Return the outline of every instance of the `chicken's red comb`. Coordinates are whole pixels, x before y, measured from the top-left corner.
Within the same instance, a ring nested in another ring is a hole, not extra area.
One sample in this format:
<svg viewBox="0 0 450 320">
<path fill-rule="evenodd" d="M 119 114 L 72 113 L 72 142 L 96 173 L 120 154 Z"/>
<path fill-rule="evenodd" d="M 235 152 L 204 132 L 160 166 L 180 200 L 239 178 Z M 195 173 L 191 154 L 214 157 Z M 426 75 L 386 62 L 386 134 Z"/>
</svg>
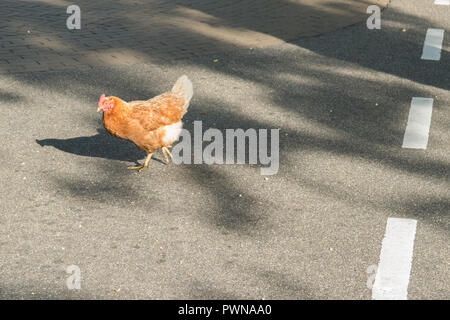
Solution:
<svg viewBox="0 0 450 320">
<path fill-rule="evenodd" d="M 101 107 L 102 107 L 105 99 L 105 94 L 102 94 L 100 97 L 99 101 L 98 102 L 98 106 Z"/>
</svg>

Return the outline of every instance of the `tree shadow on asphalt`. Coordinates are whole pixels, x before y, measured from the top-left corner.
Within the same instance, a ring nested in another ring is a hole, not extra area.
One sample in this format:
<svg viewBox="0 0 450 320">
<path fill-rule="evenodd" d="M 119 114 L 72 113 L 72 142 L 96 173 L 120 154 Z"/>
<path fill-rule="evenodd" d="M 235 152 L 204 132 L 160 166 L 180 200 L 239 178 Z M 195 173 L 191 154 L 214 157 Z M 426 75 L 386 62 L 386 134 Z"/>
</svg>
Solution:
<svg viewBox="0 0 450 320">
<path fill-rule="evenodd" d="M 266 88 L 267 94 L 264 98 L 270 103 L 300 114 L 306 121 L 330 129 L 336 133 L 336 137 L 332 138 L 313 132 L 283 128 L 280 142 L 281 154 L 301 150 L 306 152 L 323 150 L 336 155 L 356 157 L 379 162 L 391 168 L 442 181 L 449 179 L 448 164 L 439 160 L 425 159 L 425 153 L 406 150 L 394 153 L 385 147 L 396 148 L 401 146 L 404 124 L 399 126 L 399 119 L 406 121 L 411 95 L 430 96 L 428 91 L 419 92 L 402 83 L 397 83 L 381 97 L 377 93 L 383 85 L 374 80 L 364 78 L 365 73 L 356 72 L 351 74 L 343 74 L 329 67 L 320 59 L 316 59 L 312 70 L 299 65 L 296 56 L 285 54 L 278 56 L 276 52 L 242 54 L 237 57 L 229 56 L 226 64 L 212 64 L 207 57 L 195 62 L 202 68 L 206 66 L 212 71 L 225 75 L 231 75 Z M 257 200 L 246 190 L 234 185 L 232 181 L 207 166 L 182 166 L 190 172 L 190 180 L 195 181 L 200 188 L 206 180 L 225 181 L 216 192 L 218 214 L 208 220 L 217 226 L 223 226 L 231 231 L 253 234 L 258 223 L 264 223 Z M 136 161 L 145 155 L 131 144 L 112 137 L 102 130 L 96 136 L 65 139 L 52 139 L 36 140 L 41 146 L 48 145 L 72 154 L 124 161 Z M 187 124 L 185 128 L 192 132 L 192 121 L 203 119 L 204 127 L 229 128 L 275 128 L 279 125 L 273 121 L 263 121 L 237 115 L 232 111 L 243 107 L 216 99 L 194 96 L 193 103 L 185 117 Z M 108 91 L 123 97 L 133 97 L 133 93 L 137 93 L 136 99 L 153 96 L 163 91 L 169 81 L 162 79 L 155 80 L 147 77 L 142 80 L 140 89 L 133 83 L 110 81 L 118 71 L 104 69 L 100 76 L 88 79 L 83 85 L 91 87 L 91 92 L 101 92 L 97 86 L 109 86 Z M 41 74 L 34 80 L 48 87 L 65 80 L 70 87 L 75 87 L 77 79 L 69 79 L 58 73 Z M 241 194 L 250 201 L 245 206 L 236 206 L 235 197 L 223 198 L 227 192 L 231 195 Z M 280 171 L 295 176 L 296 172 L 292 170 L 292 164 L 282 160 Z M 357 90 L 341 91 L 342 86 L 352 88 L 355 82 L 363 83 L 366 95 Z M 314 84 L 315 79 L 327 78 L 326 84 Z M 312 85 L 301 82 L 304 78 L 313 80 Z M 261 70 L 260 65 L 268 65 L 270 70 Z M 176 66 L 181 67 L 191 65 L 180 62 Z M 401 90 L 404 94 L 400 99 L 396 94 Z M 119 174 L 110 170 L 109 175 Z M 122 79 L 128 78 L 126 74 L 122 74 Z M 128 179 L 125 172 L 121 178 Z M 378 106 L 373 105 L 378 100 Z"/>
<path fill-rule="evenodd" d="M 278 57 L 277 48 L 263 52 L 257 50 L 250 52 L 221 42 L 198 34 L 198 40 L 215 41 L 218 47 L 231 49 L 228 53 L 220 54 L 220 63 L 213 63 L 210 56 L 173 63 L 160 62 L 161 68 L 186 67 L 202 68 L 225 77 L 236 78 L 263 88 L 268 111 L 279 112 L 273 105 L 297 115 L 308 122 L 336 133 L 335 138 L 299 128 L 282 128 L 283 134 L 280 139 L 280 153 L 323 151 L 331 155 L 350 156 L 380 163 L 387 168 L 443 182 L 449 181 L 450 168 L 448 163 L 441 159 L 428 159 L 424 153 L 393 149 L 400 148 L 411 96 L 433 96 L 431 89 L 414 90 L 404 79 L 447 90 L 449 71 L 445 67 L 431 69 L 427 63 L 415 71 L 410 68 L 412 60 L 417 59 L 423 44 L 417 40 L 422 35 L 408 34 L 414 40 L 397 41 L 397 30 L 385 29 L 369 33 L 359 43 L 354 42 L 355 32 L 360 36 L 365 26 L 360 25 L 343 30 L 344 37 L 334 41 L 332 34 L 295 41 L 291 52 L 287 51 Z M 240 186 L 235 184 L 231 177 L 209 166 L 183 166 L 187 180 L 195 182 L 196 188 L 209 191 L 216 201 L 217 212 L 201 211 L 199 220 L 239 235 L 253 235 L 258 232 L 263 233 L 267 225 L 267 215 L 258 204 L 259 200 L 251 192 L 252 186 Z M 75 95 L 91 94 L 96 97 L 107 88 L 110 93 L 128 100 L 150 97 L 160 93 L 167 85 L 168 77 L 151 80 L 138 73 L 132 76 L 143 79 L 140 85 L 128 83 L 124 74 L 120 79 L 115 78 L 116 70 L 106 70 L 85 81 L 56 73 L 41 74 L 37 76 L 43 87 L 60 90 L 59 82 L 65 81 L 68 87 L 81 81 L 92 88 L 88 91 L 75 91 Z M 51 146 L 69 154 L 113 160 L 134 162 L 145 155 L 131 144 L 114 138 L 102 130 L 98 134 L 89 137 L 83 136 L 66 139 L 52 139 L 44 136 L 35 141 L 42 146 Z M 257 120 L 234 111 L 243 105 L 232 106 L 228 101 L 201 96 L 195 97 L 186 119 L 191 123 L 200 118 L 200 113 L 206 113 L 204 120 L 206 126 L 222 128 L 278 128 L 275 120 Z M 403 214 L 412 217 L 418 217 L 444 228 L 449 228 L 437 220 L 448 217 L 448 203 L 443 200 L 432 201 L 422 198 L 419 205 L 408 209 L 406 202 Z M 102 183 L 108 184 L 121 179 L 125 188 L 135 176 L 124 170 L 120 172 L 99 164 L 108 176 Z M 299 47 L 318 54 L 306 66 L 294 55 Z M 382 72 L 401 78 L 391 84 L 381 83 L 369 76 L 374 72 Z M 300 174 L 292 167 L 292 163 L 286 160 L 281 162 L 280 173 L 288 177 Z M 66 187 L 73 196 L 83 198 L 86 192 L 80 192 L 75 185 L 84 183 L 81 178 L 73 185 L 57 183 L 58 187 Z M 134 34 L 134 41 L 148 39 L 148 32 L 143 30 Z M 419 213 L 431 205 L 437 216 L 424 216 Z M 111 193 L 111 189 L 100 189 L 94 191 L 105 194 L 97 198 L 105 200 Z M 31 81 L 26 75 L 17 74 L 13 76 L 23 82 Z M 330 186 L 328 197 L 336 198 L 340 195 Z M 243 194 L 244 201 L 237 206 L 235 194 Z M 442 62 L 449 61 L 449 52 L 443 51 Z M 355 88 L 355 83 L 363 83 L 364 93 Z M 6 95 L 6 101 L 13 102 L 20 98 Z M 326 59 L 320 56 L 334 59 L 335 65 L 328 65 Z M 217 292 L 200 289 L 206 294 L 222 295 Z M 414 18 L 398 14 L 400 18 L 409 21 Z M 213 181 L 217 188 L 212 188 L 204 181 Z M 54 7 L 49 14 L 59 12 L 61 8 Z M 343 68 L 353 69 L 352 73 L 341 72 Z M 116 196 L 127 198 L 129 194 L 123 193 Z M 293 285 L 292 290 L 298 292 L 301 288 Z M 165 52 L 167 60 L 171 59 L 170 52 Z M 315 83 L 323 79 L 328 79 L 327 83 Z M 192 31 L 184 30 L 185 34 L 192 36 Z M 391 45 L 385 47 L 378 44 L 386 42 Z M 311 79 L 313 84 L 305 83 L 304 79 Z M 381 94 L 385 86 L 389 86 L 389 90 Z M 271 207 L 278 209 L 276 203 L 271 203 Z M 327 46 L 320 45 L 324 41 L 329 41 Z M 401 98 L 397 95 L 400 90 L 403 94 Z M 342 91 L 342 87 L 348 87 L 348 91 Z M 274 279 L 274 273 L 266 276 Z M 219 17 L 226 20 L 226 15 Z M 60 183 L 63 176 L 58 176 Z"/>
<path fill-rule="evenodd" d="M 216 203 L 216 210 L 213 212 L 200 212 L 201 219 L 205 219 L 210 224 L 218 228 L 244 236 L 254 236 L 259 233 L 270 227 L 268 223 L 268 216 L 279 208 L 278 204 L 265 199 L 263 206 L 260 198 L 251 194 L 247 189 L 235 184 L 231 177 L 217 170 L 212 166 L 197 166 L 184 166 L 184 168 L 190 167 L 188 180 L 195 182 L 199 190 L 203 190 L 206 195 L 213 192 L 212 196 Z"/>
<path fill-rule="evenodd" d="M 325 297 L 321 297 L 315 292 L 306 286 L 300 285 L 298 280 L 294 280 L 294 276 L 289 276 L 281 272 L 271 270 L 267 271 L 259 271 L 260 267 L 258 267 L 251 271 L 243 268 L 242 273 L 251 275 L 256 278 L 253 281 L 261 282 L 260 286 L 266 288 L 263 297 L 264 300 L 281 299 L 308 300 L 319 299 L 326 299 Z M 222 288 L 217 288 L 218 284 L 203 279 L 192 281 L 191 289 L 188 293 L 189 295 L 189 299 L 213 299 L 226 300 L 259 299 L 263 298 L 260 296 L 253 296 L 248 293 L 244 293 L 238 288 L 234 289 L 239 293 L 234 292 L 230 292 Z"/>
<path fill-rule="evenodd" d="M 46 289 L 42 290 L 42 282 L 36 284 L 33 286 L 28 284 L 24 286 L 20 285 L 13 287 L 8 287 L 0 286 L 0 299 L 5 300 L 90 300 L 99 299 L 99 297 L 86 292 L 85 290 L 60 290 L 54 290 Z M 60 282 L 64 284 L 64 279 Z"/>
<path fill-rule="evenodd" d="M 430 63 L 425 62 L 410 69 L 411 64 L 419 59 L 422 48 L 424 35 L 409 29 L 403 33 L 401 29 L 383 26 L 382 30 L 368 30 L 363 17 L 349 5 L 343 8 L 342 4 L 328 3 L 320 9 L 303 4 L 301 2 L 266 0 L 264 6 L 257 6 L 250 12 L 245 12 L 253 18 L 234 21 L 232 17 L 248 6 L 244 1 L 234 1 L 222 6 L 213 3 L 209 5 L 206 1 L 170 1 L 161 8 L 155 3 L 153 10 L 139 5 L 128 6 L 124 3 L 114 3 L 107 1 L 90 5 L 82 1 L 78 4 L 83 8 L 84 28 L 67 36 L 65 8 L 55 4 L 27 1 L 18 6 L 10 5 L 14 10 L 3 23 L 5 34 L 14 32 L 19 24 L 35 28 L 37 33 L 41 33 L 57 43 L 63 43 L 55 49 L 45 48 L 46 44 L 33 42 L 31 37 L 18 38 L 14 44 L 13 50 L 22 45 L 37 51 L 48 50 L 48 54 L 63 56 L 78 53 L 82 60 L 88 53 L 113 48 L 131 49 L 145 56 L 162 64 L 183 58 L 182 53 L 187 42 L 204 46 L 207 54 L 212 54 L 211 47 L 218 52 L 233 52 L 237 49 L 244 48 L 238 41 L 218 37 L 215 33 L 209 34 L 197 29 L 190 29 L 185 20 L 184 25 L 180 22 L 187 18 L 180 12 L 180 8 L 208 15 L 193 18 L 188 14 L 189 19 L 198 19 L 214 28 L 230 28 L 238 30 L 249 30 L 274 37 L 283 41 L 291 41 L 296 45 L 324 56 L 353 63 L 372 70 L 383 72 L 424 84 L 444 89 L 449 89 L 449 66 L 450 52 L 443 50 L 441 68 L 430 68 Z M 340 36 L 336 38 L 333 32 L 317 37 L 310 37 L 295 41 L 297 33 L 294 28 L 282 28 L 286 24 L 295 24 L 297 18 L 302 16 L 302 23 L 309 25 L 327 25 L 328 21 L 351 20 L 345 24 L 358 24 L 343 31 L 339 29 Z M 395 21 L 408 27 L 412 25 L 431 26 L 432 22 L 420 17 L 409 15 L 389 7 L 387 14 L 383 13 L 383 23 Z M 28 13 L 38 7 L 46 12 L 42 19 L 37 20 Z M 147 22 L 157 21 L 156 27 L 149 28 L 140 18 L 144 13 L 149 15 Z M 100 36 L 104 38 L 84 45 L 82 40 L 96 39 Z M 115 10 L 117 14 L 127 12 L 119 17 L 108 15 Z M 285 8 L 281 12 L 269 9 L 277 7 Z M 157 18 L 163 9 L 165 19 Z M 274 27 L 281 18 L 281 26 Z M 5 11 L 10 7 L 5 4 Z M 120 35 L 115 34 L 120 29 Z M 359 42 L 355 42 L 356 35 Z M 9 48 L 5 43 L 5 50 Z"/>
<path fill-rule="evenodd" d="M 228 292 L 220 288 L 216 288 L 214 283 L 208 282 L 202 279 L 203 280 L 196 280 L 192 281 L 188 295 L 188 299 L 194 299 L 223 300 L 238 300 L 243 298 L 239 297 L 236 293 Z"/>
<path fill-rule="evenodd" d="M 14 93 L 8 92 L 1 90 L 0 91 L 0 102 L 8 103 L 12 102 L 12 103 L 21 101 L 23 97 Z"/>
<path fill-rule="evenodd" d="M 448 234 L 449 234 L 450 230 L 450 220 L 449 216 L 450 208 L 450 203 L 448 199 L 445 195 L 440 197 L 436 195 L 433 197 L 426 197 L 418 195 L 415 199 L 406 203 L 400 203 L 402 210 L 398 213 L 402 215 L 412 216 L 411 217 L 425 222 L 433 226 L 438 226 Z"/>
</svg>

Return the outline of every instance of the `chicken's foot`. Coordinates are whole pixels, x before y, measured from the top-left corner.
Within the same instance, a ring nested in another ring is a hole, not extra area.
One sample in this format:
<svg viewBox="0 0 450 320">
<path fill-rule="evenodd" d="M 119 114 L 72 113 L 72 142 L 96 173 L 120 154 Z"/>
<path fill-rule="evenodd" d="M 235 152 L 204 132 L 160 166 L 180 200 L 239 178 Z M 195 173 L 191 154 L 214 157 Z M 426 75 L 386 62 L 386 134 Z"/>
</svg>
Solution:
<svg viewBox="0 0 450 320">
<path fill-rule="evenodd" d="M 131 166 L 127 168 L 130 170 L 138 170 L 138 172 L 140 172 L 148 168 L 149 164 L 150 161 L 153 153 L 149 154 L 148 154 L 145 160 L 143 165 Z"/>
<path fill-rule="evenodd" d="M 173 158 L 171 153 L 167 147 L 162 147 L 163 156 L 164 156 L 166 164 L 170 163 L 169 162 L 169 160 L 167 154 L 169 155 L 172 160 Z"/>
</svg>

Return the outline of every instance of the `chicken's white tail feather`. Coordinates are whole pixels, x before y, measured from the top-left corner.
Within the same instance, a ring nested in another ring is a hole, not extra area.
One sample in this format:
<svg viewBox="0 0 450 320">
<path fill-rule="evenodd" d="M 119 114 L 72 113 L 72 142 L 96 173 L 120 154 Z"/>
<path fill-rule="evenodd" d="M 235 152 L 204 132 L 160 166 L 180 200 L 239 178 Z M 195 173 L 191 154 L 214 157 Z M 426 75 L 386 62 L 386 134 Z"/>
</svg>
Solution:
<svg viewBox="0 0 450 320">
<path fill-rule="evenodd" d="M 172 92 L 182 95 L 185 99 L 184 111 L 186 112 L 188 107 L 189 107 L 189 103 L 193 95 L 193 85 L 186 75 L 182 75 L 182 76 L 178 78 L 175 84 L 172 89 Z"/>
</svg>

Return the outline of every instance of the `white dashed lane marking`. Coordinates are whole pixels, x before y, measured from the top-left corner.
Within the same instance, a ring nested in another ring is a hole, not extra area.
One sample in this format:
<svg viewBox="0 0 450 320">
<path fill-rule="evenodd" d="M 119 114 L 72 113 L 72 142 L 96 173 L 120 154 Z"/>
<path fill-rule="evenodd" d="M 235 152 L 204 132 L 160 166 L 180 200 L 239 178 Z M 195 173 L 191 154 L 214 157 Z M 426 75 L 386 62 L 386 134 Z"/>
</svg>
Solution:
<svg viewBox="0 0 450 320">
<path fill-rule="evenodd" d="M 428 139 L 432 115 L 433 99 L 429 98 L 413 97 L 411 103 L 407 126 L 405 131 L 402 148 L 423 149 L 427 149 Z"/>
<path fill-rule="evenodd" d="M 427 31 L 421 59 L 426 60 L 440 60 L 441 56 L 441 52 L 444 35 L 444 29 L 435 29 L 431 28 L 427 30 Z"/>
<path fill-rule="evenodd" d="M 450 5 L 450 0 L 435 0 L 434 4 L 439 5 Z"/>
<path fill-rule="evenodd" d="M 377 300 L 407 300 L 407 292 L 411 269 L 413 253 L 414 241 L 416 230 L 417 221 L 412 219 L 388 218 L 386 228 L 385 236 L 383 240 L 378 267 L 372 291 L 372 299 Z"/>
</svg>

